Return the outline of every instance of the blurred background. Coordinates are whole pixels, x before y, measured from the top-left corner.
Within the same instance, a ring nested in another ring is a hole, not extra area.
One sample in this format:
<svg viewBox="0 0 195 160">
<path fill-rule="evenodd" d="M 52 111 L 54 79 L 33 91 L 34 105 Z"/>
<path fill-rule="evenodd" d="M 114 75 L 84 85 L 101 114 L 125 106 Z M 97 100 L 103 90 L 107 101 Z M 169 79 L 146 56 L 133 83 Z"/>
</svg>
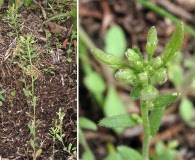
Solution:
<svg viewBox="0 0 195 160">
<path fill-rule="evenodd" d="M 174 104 L 166 108 L 159 132 L 151 141 L 150 154 L 151 160 L 195 160 L 195 110 L 194 106 L 195 102 L 195 58 L 194 54 L 195 42 L 195 31 L 194 27 L 195 23 L 195 0 L 109 0 L 105 1 L 89 0 L 80 0 L 79 3 L 79 55 L 80 60 L 79 73 L 79 136 L 80 142 L 79 151 L 80 149 L 79 157 L 85 160 L 95 159 L 100 160 L 105 160 L 114 159 L 116 152 L 116 147 L 120 145 L 125 145 L 141 152 L 142 136 L 142 127 L 138 126 L 130 128 L 114 130 L 98 126 L 98 122 L 104 117 L 112 116 L 117 114 L 132 113 L 140 114 L 139 101 L 132 101 L 129 96 L 131 89 L 129 85 L 116 81 L 113 76 L 116 71 L 97 61 L 90 52 L 90 48 L 97 47 L 103 50 L 107 53 L 111 53 L 121 58 L 124 58 L 124 53 L 127 49 L 135 45 L 139 47 L 145 57 L 147 52 L 145 48 L 147 37 L 147 33 L 151 26 L 155 26 L 158 33 L 158 45 L 154 57 L 158 56 L 163 50 L 177 24 L 181 21 L 185 23 L 185 37 L 180 51 L 172 62 L 167 65 L 169 80 L 161 86 L 156 86 L 162 94 L 176 92 L 181 92 L 181 98 Z"/>
</svg>

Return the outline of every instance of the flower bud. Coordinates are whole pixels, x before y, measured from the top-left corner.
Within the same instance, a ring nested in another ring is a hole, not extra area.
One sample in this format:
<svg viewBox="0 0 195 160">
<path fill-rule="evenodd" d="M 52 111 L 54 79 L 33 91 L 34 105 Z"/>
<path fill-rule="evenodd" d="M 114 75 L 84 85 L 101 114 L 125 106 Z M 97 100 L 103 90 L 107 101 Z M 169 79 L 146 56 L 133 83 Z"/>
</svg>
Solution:
<svg viewBox="0 0 195 160">
<path fill-rule="evenodd" d="M 140 84 L 146 86 L 144 85 L 148 85 L 148 73 L 147 72 L 143 72 L 138 74 L 137 75 L 136 84 Z"/>
<path fill-rule="evenodd" d="M 154 59 L 153 60 L 151 64 L 154 69 L 156 69 L 160 67 L 163 63 L 163 62 L 159 56 Z"/>
<path fill-rule="evenodd" d="M 115 77 L 117 80 L 125 81 L 132 80 L 135 78 L 135 75 L 133 71 L 128 69 L 120 69 L 120 70 L 116 72 Z"/>
<path fill-rule="evenodd" d="M 132 49 L 128 49 L 125 53 L 125 54 L 127 58 L 131 63 L 135 63 L 135 62 L 140 60 L 141 58 L 138 53 L 137 53 Z"/>
<path fill-rule="evenodd" d="M 168 78 L 167 77 L 167 72 L 166 68 L 161 68 L 156 71 L 154 77 L 155 75 L 155 79 L 158 84 L 162 84 L 166 82 Z"/>
<path fill-rule="evenodd" d="M 139 71 L 143 69 L 143 65 L 142 61 L 137 61 L 133 64 L 133 68 L 134 66 L 138 71 L 139 69 Z"/>
<path fill-rule="evenodd" d="M 154 109 L 154 105 L 152 101 L 147 101 L 146 104 L 147 109 L 149 110 L 153 110 Z"/>
<path fill-rule="evenodd" d="M 143 89 L 141 93 L 140 99 L 143 100 L 151 100 L 155 98 L 158 94 L 159 93 L 157 89 L 153 86 L 151 85 L 149 85 Z"/>
</svg>

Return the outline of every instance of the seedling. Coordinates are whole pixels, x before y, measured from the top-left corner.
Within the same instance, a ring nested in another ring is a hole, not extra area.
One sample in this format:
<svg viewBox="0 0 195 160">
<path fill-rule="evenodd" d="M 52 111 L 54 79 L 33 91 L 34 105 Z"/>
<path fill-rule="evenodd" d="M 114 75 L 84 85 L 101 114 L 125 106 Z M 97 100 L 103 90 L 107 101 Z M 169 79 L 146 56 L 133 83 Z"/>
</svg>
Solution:
<svg viewBox="0 0 195 160">
<path fill-rule="evenodd" d="M 96 48 L 92 50 L 92 54 L 99 60 L 107 64 L 111 67 L 118 70 L 115 75 L 115 79 L 126 82 L 133 87 L 130 96 L 132 100 L 140 99 L 141 116 L 137 114 L 130 114 L 118 115 L 110 117 L 105 118 L 100 121 L 99 125 L 111 128 L 115 128 L 120 127 L 124 128 L 126 127 L 130 127 L 141 124 L 143 127 L 143 137 L 142 156 L 138 156 L 136 151 L 136 158 L 132 155 L 127 153 L 128 149 L 124 147 L 119 148 L 119 153 L 123 159 L 136 160 L 149 160 L 149 148 L 150 140 L 157 132 L 160 126 L 161 121 L 165 107 L 166 107 L 174 102 L 180 97 L 180 93 L 173 93 L 160 95 L 158 90 L 153 86 L 157 84 L 161 85 L 167 81 L 167 71 L 165 65 L 173 59 L 177 52 L 180 48 L 183 40 L 184 34 L 184 28 L 183 23 L 180 23 L 174 31 L 170 40 L 166 45 L 164 49 L 163 53 L 155 58 L 152 57 L 156 48 L 158 41 L 156 28 L 152 26 L 148 33 L 147 41 L 146 46 L 147 58 L 144 58 L 139 48 L 135 46 L 125 52 L 126 58 L 128 59 L 128 63 L 111 54 L 106 54 L 101 50 Z"/>
<path fill-rule="evenodd" d="M 0 93 L 0 106 L 4 105 L 3 104 L 2 101 L 5 101 L 5 99 L 3 95 L 5 91 L 6 90 L 1 90 Z"/>
<path fill-rule="evenodd" d="M 65 115 L 62 111 L 60 107 L 58 112 L 57 112 L 59 124 L 55 124 L 55 126 L 51 127 L 48 134 L 52 137 L 53 143 L 52 149 L 53 147 L 52 156 L 51 155 L 50 160 L 53 160 L 55 155 L 55 154 L 58 150 L 55 149 L 55 145 L 56 141 L 57 140 L 61 142 L 63 146 L 63 150 L 66 152 L 68 152 L 71 156 L 72 157 L 76 158 L 76 147 L 74 147 L 73 148 L 72 143 L 69 143 L 68 147 L 65 146 L 63 139 L 65 136 L 65 134 L 63 134 L 63 129 L 62 131 L 63 124 L 63 120 L 65 116 Z"/>
<path fill-rule="evenodd" d="M 8 23 L 9 27 L 13 29 L 13 32 L 10 32 L 10 35 L 13 36 L 19 37 L 19 33 L 21 32 L 23 28 L 23 23 L 18 19 L 22 16 L 19 14 L 18 13 L 18 7 L 17 7 L 13 4 L 7 11 L 7 16 L 3 18 L 3 21 Z"/>
<path fill-rule="evenodd" d="M 39 140 L 36 133 L 37 133 L 37 129 L 41 122 L 40 121 L 36 119 L 36 110 L 38 97 L 35 94 L 35 82 L 40 76 L 40 75 L 36 66 L 38 63 L 39 54 L 35 53 L 37 49 L 34 45 L 36 41 L 33 39 L 31 35 L 27 34 L 26 38 L 21 36 L 18 42 L 19 50 L 18 54 L 19 60 L 20 60 L 18 64 L 22 71 L 23 75 L 24 76 L 20 79 L 24 84 L 23 92 L 26 97 L 28 106 L 32 108 L 33 109 L 33 113 L 31 117 L 31 120 L 28 125 L 30 132 L 32 138 L 29 141 L 30 144 L 32 148 L 32 152 L 33 160 L 36 160 L 40 155 L 42 151 L 39 146 L 38 144 L 38 140 Z M 28 80 L 30 76 L 30 81 L 28 81 Z"/>
</svg>

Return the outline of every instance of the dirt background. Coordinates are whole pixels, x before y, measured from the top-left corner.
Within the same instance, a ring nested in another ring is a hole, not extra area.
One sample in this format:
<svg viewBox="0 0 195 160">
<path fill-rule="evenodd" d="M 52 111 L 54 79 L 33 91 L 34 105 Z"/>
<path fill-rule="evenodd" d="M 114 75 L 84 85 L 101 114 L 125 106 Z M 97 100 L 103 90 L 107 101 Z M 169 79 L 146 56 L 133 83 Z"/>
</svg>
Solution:
<svg viewBox="0 0 195 160">
<path fill-rule="evenodd" d="M 128 47 L 135 45 L 139 46 L 142 52 L 145 54 L 145 48 L 147 33 L 151 26 L 155 26 L 157 30 L 159 40 L 157 49 L 154 56 L 158 55 L 162 52 L 166 42 L 168 42 L 175 25 L 170 19 L 162 17 L 149 9 L 144 7 L 139 3 L 134 1 L 120 0 L 94 1 L 96 0 L 90 1 L 80 0 L 79 5 L 79 14 L 80 24 L 98 48 L 104 49 L 104 36 L 107 29 L 111 26 L 115 24 L 119 25 L 124 31 L 127 41 Z M 154 152 L 154 144 L 161 140 L 167 142 L 174 139 L 178 140 L 179 144 L 177 148 L 178 152 L 178 160 L 192 160 L 195 156 L 195 129 L 187 126 L 181 119 L 178 110 L 179 100 L 178 102 L 167 108 L 165 117 L 163 118 L 162 125 L 158 134 L 153 138 L 150 153 Z M 140 127 L 135 127 L 130 129 L 126 129 L 122 135 L 117 135 L 112 131 L 106 128 L 98 127 L 98 131 L 94 132 L 87 130 L 84 131 L 88 144 L 95 155 L 96 159 L 102 160 L 108 153 L 106 147 L 107 142 L 112 142 L 115 146 L 122 144 L 130 146 L 139 150 L 141 148 L 142 134 Z M 195 23 L 194 16 L 195 12 L 195 0 L 188 1 L 176 0 L 169 1 L 167 0 L 151 0 L 151 2 L 161 7 L 177 17 L 182 21 L 191 26 L 194 27 Z M 80 70 L 79 99 L 79 115 L 87 117 L 96 123 L 103 117 L 103 113 L 99 106 L 94 101 L 91 94 L 85 87 L 83 83 L 84 74 L 81 68 Z M 184 55 L 184 58 L 190 58 L 194 53 L 194 37 L 189 34 L 190 33 L 185 32 L 185 36 L 181 50 Z M 130 90 L 127 86 L 121 86 L 114 82 L 120 96 L 124 101 L 128 101 Z M 102 74 L 102 76 L 106 77 L 105 73 L 100 71 L 103 70 L 99 64 L 89 52 L 90 62 L 95 70 Z M 160 89 L 161 93 L 169 91 L 169 92 L 177 90 L 169 80 L 168 82 L 158 87 Z M 83 152 L 83 148 L 80 145 L 80 157 Z M 190 95 L 191 100 L 194 102 L 194 95 Z M 139 103 L 135 101 L 135 105 L 139 106 Z"/>
<path fill-rule="evenodd" d="M 36 52 L 40 55 L 37 69 L 41 76 L 35 81 L 35 94 L 38 98 L 36 113 L 36 118 L 40 120 L 41 123 L 37 130 L 37 135 L 39 139 L 38 143 L 43 152 L 38 159 L 48 159 L 52 154 L 52 138 L 48 135 L 50 127 L 52 127 L 59 123 L 58 117 L 57 113 L 60 107 L 65 115 L 63 122 L 63 132 L 65 136 L 63 140 L 67 147 L 71 142 L 73 147 L 77 147 L 77 80 L 77 72 L 76 53 L 74 52 L 67 55 L 67 48 L 59 48 L 67 38 L 70 38 L 70 34 L 72 30 L 72 19 L 65 17 L 59 20 L 58 19 L 52 22 L 53 23 L 62 29 L 62 33 L 56 33 L 52 31 L 52 28 L 45 25 L 40 27 L 40 25 L 45 21 L 40 6 L 33 2 L 34 8 L 21 6 L 19 9 L 19 14 L 21 14 L 20 21 L 24 23 L 22 31 L 18 34 L 25 37 L 28 34 L 32 34 L 36 43 L 37 48 Z M 8 35 L 11 30 L 8 24 L 1 20 L 10 6 L 11 5 L 5 2 L 0 11 L 1 18 L 0 21 L 0 35 L 1 39 L 0 46 L 0 90 L 5 90 L 4 96 L 5 100 L 0 108 L 0 158 L 23 160 L 33 159 L 29 151 L 31 148 L 28 141 L 31 139 L 28 124 L 31 119 L 30 117 L 33 113 L 33 108 L 28 106 L 23 91 L 23 83 L 18 79 L 22 78 L 22 73 L 17 64 L 18 60 L 17 56 L 13 58 L 13 54 L 12 54 L 17 48 L 17 44 L 11 49 L 9 58 L 4 61 L 4 56 L 15 37 Z M 53 16 L 51 9 L 49 9 L 48 3 L 49 3 L 54 7 L 56 14 L 69 12 L 70 10 L 69 5 L 53 3 L 53 1 L 49 1 L 46 4 L 44 0 L 39 2 L 45 10 L 48 19 Z M 63 150 L 62 143 L 56 140 L 55 149 L 58 150 L 55 154 L 55 159 L 77 159 L 73 155 Z M 49 39 L 50 46 L 46 47 L 46 38 L 45 29 L 52 35 Z M 45 54 L 49 50 L 49 51 L 53 50 L 55 55 L 61 57 L 57 59 L 50 54 Z M 49 67 L 53 67 L 52 72 L 54 73 L 47 73 L 43 71 Z M 11 92 L 16 91 L 15 96 L 11 96 Z M 66 61 L 69 57 L 73 60 L 70 62 Z M 75 45 L 71 45 L 71 49 L 74 50 Z M 13 59 L 13 63 L 10 63 L 10 59 Z"/>
</svg>

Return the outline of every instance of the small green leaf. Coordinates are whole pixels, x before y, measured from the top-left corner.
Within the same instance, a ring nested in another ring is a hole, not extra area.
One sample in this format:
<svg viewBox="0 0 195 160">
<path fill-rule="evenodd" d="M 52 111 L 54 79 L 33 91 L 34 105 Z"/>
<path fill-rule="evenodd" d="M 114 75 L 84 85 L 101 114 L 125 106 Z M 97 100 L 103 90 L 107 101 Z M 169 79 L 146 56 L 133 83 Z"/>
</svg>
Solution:
<svg viewBox="0 0 195 160">
<path fill-rule="evenodd" d="M 124 160 L 142 160 L 142 157 L 140 153 L 133 149 L 126 146 L 120 145 L 122 146 L 118 146 L 117 149 L 117 150 L 123 159 Z"/>
<path fill-rule="evenodd" d="M 5 101 L 5 97 L 4 99 L 3 95 L 5 92 L 5 90 L 1 90 L 0 93 L 0 101 Z"/>
<path fill-rule="evenodd" d="M 89 150 L 88 150 L 84 152 L 82 156 L 82 160 L 95 160 L 93 153 Z"/>
<path fill-rule="evenodd" d="M 106 160 L 124 160 L 120 155 L 119 153 L 113 153 L 115 154 L 110 154 L 105 158 L 103 159 Z"/>
<path fill-rule="evenodd" d="M 95 130 L 93 131 L 97 130 L 97 128 L 96 124 L 92 121 L 84 117 L 80 117 L 79 120 L 79 126 L 83 129 L 84 129 Z"/>
<path fill-rule="evenodd" d="M 120 58 L 122 58 L 124 55 L 125 49 L 126 51 L 127 43 L 124 32 L 123 31 L 120 26 L 116 25 L 115 25 L 111 27 L 107 30 L 107 31 L 105 35 L 105 52 L 110 53 L 111 53 L 116 56 Z"/>
<path fill-rule="evenodd" d="M 164 64 L 165 64 L 171 60 L 172 60 L 172 59 L 176 53 L 180 48 L 184 37 L 184 27 L 183 23 L 180 23 L 177 27 L 173 33 L 171 38 L 169 42 L 166 45 L 164 50 L 162 54 L 163 57 L 162 57 Z"/>
<path fill-rule="evenodd" d="M 91 50 L 92 53 L 98 60 L 107 64 L 111 66 L 110 67 L 117 69 L 124 67 L 130 66 L 117 57 L 115 55 L 109 54 L 104 53 L 102 50 L 95 48 Z"/>
<path fill-rule="evenodd" d="M 195 120 L 193 120 L 193 118 L 195 114 L 195 109 L 193 103 L 186 97 L 184 98 L 183 98 L 180 104 L 179 109 L 180 114 L 182 118 L 189 126 L 194 127 L 195 127 Z"/>
<path fill-rule="evenodd" d="M 89 72 L 91 73 L 87 75 L 84 80 L 84 83 L 89 91 L 95 94 L 98 93 L 103 93 L 105 91 L 106 87 L 102 77 L 98 74 L 95 72 Z"/>
<path fill-rule="evenodd" d="M 153 28 L 152 26 L 150 30 L 149 30 L 147 39 L 146 50 L 149 56 L 150 57 L 151 57 L 156 49 L 157 43 L 158 41 L 157 36 L 157 32 L 155 27 L 153 25 Z"/>
<path fill-rule="evenodd" d="M 180 66 L 182 65 L 176 64 L 172 64 L 168 65 L 168 73 L 169 79 L 173 82 L 176 87 L 181 87 L 183 85 L 184 81 L 184 75 L 183 71 L 184 72 L 182 67 Z"/>
<path fill-rule="evenodd" d="M 149 116 L 150 128 L 150 135 L 153 136 L 156 134 L 159 129 L 163 115 L 165 107 L 171 104 L 177 100 L 180 96 L 180 93 L 173 93 L 171 94 L 167 94 L 161 95 L 157 97 L 153 100 L 154 108 L 151 112 Z"/>
<path fill-rule="evenodd" d="M 138 99 L 141 95 L 143 88 L 141 85 L 137 85 L 139 86 L 134 87 L 131 92 L 130 96 L 132 100 L 134 100 Z"/>
<path fill-rule="evenodd" d="M 104 112 L 106 117 L 109 117 L 122 114 L 126 114 L 126 109 L 124 104 L 119 97 L 119 95 L 118 95 L 116 90 L 115 87 L 111 86 L 109 86 L 107 95 L 106 96 L 104 104 L 103 109 Z M 124 130 L 121 128 L 117 128 L 114 130 L 118 133 L 122 132 Z"/>
<path fill-rule="evenodd" d="M 180 96 L 180 93 L 173 93 L 169 94 L 166 94 L 158 96 L 153 100 L 154 106 L 154 108 L 159 108 L 166 107 L 171 104 L 175 102 Z"/>
<path fill-rule="evenodd" d="M 158 109 L 153 109 L 150 114 L 149 118 L 150 128 L 150 134 L 152 137 L 156 134 L 159 129 L 161 122 L 164 112 L 164 108 L 156 108 Z"/>
<path fill-rule="evenodd" d="M 39 157 L 41 155 L 42 151 L 42 149 L 38 149 L 36 152 L 36 153 L 35 157 Z"/>
<path fill-rule="evenodd" d="M 139 115 L 135 114 L 121 114 L 123 115 L 118 115 L 110 117 L 103 118 L 99 123 L 100 126 L 104 126 L 110 128 L 120 128 L 131 127 L 137 125 L 142 124 L 142 119 Z"/>
</svg>

